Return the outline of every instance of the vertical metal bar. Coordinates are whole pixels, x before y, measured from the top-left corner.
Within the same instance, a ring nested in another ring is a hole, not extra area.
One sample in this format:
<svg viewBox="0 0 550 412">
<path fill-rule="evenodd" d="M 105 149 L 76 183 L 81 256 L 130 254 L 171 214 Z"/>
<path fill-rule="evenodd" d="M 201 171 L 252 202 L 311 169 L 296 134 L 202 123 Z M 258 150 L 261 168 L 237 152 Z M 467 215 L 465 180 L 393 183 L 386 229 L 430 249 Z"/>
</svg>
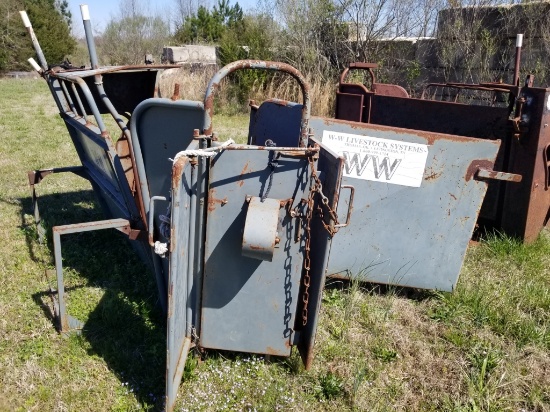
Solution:
<svg viewBox="0 0 550 412">
<path fill-rule="evenodd" d="M 114 119 L 127 140 L 130 151 L 130 159 L 133 171 L 137 169 L 132 143 L 131 134 L 124 119 L 120 115 L 108 97 L 103 86 L 102 77 L 100 74 L 96 74 L 94 77 L 97 90 L 104 104 Z M 86 38 L 92 66 L 93 70 L 99 68 L 99 65 L 90 20 L 89 10 L 87 5 L 81 5 L 81 10 L 85 31 Z M 144 202 L 139 175 L 134 172 L 134 177 L 138 203 L 138 210 L 144 223 L 146 219 L 144 207 Z"/>
<path fill-rule="evenodd" d="M 86 83 L 83 79 L 79 77 L 75 77 L 75 80 L 83 92 L 86 99 L 98 126 L 103 137 L 107 132 L 107 130 L 104 123 L 98 108 L 94 100 L 93 96 Z"/>
<path fill-rule="evenodd" d="M 186 323 L 186 336 L 191 338 L 191 334 L 193 325 L 193 319 L 192 315 L 193 311 L 191 294 L 193 289 L 194 277 L 195 247 L 196 237 L 196 214 L 197 210 L 196 206 L 198 185 L 197 187 L 197 162 L 196 158 L 190 158 L 191 170 L 191 189 L 190 212 L 190 218 L 189 237 L 188 248 L 187 293 Z"/>
<path fill-rule="evenodd" d="M 78 115 L 76 108 L 69 93 L 64 80 L 59 80 L 61 86 L 66 99 L 68 102 L 70 110 L 76 115 Z"/>
<path fill-rule="evenodd" d="M 521 60 L 521 53 L 523 38 L 523 34 L 517 34 L 516 41 L 516 52 L 515 56 L 514 77 L 514 83 L 512 83 L 516 86 L 519 86 L 520 64 Z"/>
<path fill-rule="evenodd" d="M 48 70 L 48 65 L 40 45 L 32 27 L 31 23 L 26 12 L 24 11 L 19 11 L 20 15 L 23 21 L 24 25 L 28 32 L 31 38 L 32 43 L 38 58 L 41 66 L 44 71 Z"/>
<path fill-rule="evenodd" d="M 87 118 L 87 114 L 85 110 L 82 102 L 79 95 L 77 90 L 75 84 L 71 82 L 71 87 L 77 101 L 79 108 L 81 112 L 81 116 L 85 119 Z"/>
<path fill-rule="evenodd" d="M 88 49 L 90 57 L 91 65 L 93 69 L 97 69 L 99 67 L 97 55 L 90 19 L 90 15 L 88 5 L 82 3 L 80 6 L 84 27 L 87 44 Z"/>
<path fill-rule="evenodd" d="M 59 326 L 61 332 L 65 332 L 69 330 L 69 325 L 64 298 L 65 291 L 64 290 L 63 270 L 62 266 L 61 245 L 61 240 L 60 233 L 54 227 L 53 229 L 54 257 L 55 263 L 57 282 L 59 321 L 60 322 Z"/>
<path fill-rule="evenodd" d="M 204 254 L 205 224 L 206 215 L 205 211 L 206 205 L 206 189 L 207 177 L 206 175 L 209 158 L 205 157 L 199 157 L 199 167 L 197 185 L 199 191 L 198 202 L 199 209 L 198 213 L 197 238 L 198 236 L 197 246 L 198 250 L 197 251 L 195 260 L 196 264 L 196 279 L 194 307 L 195 313 L 194 325 L 196 330 L 200 330 L 200 322 L 201 318 L 200 314 L 201 298 L 202 295 L 200 285 L 202 285 L 203 263 Z M 207 139 L 201 139 L 201 149 L 206 149 L 208 144 Z"/>
</svg>

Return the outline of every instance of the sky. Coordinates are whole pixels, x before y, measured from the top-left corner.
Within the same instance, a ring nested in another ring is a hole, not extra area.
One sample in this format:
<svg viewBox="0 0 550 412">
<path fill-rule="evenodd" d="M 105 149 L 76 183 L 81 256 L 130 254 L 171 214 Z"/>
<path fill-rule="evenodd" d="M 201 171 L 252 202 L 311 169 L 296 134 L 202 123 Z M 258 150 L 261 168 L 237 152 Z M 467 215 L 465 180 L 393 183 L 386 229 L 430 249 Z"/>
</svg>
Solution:
<svg viewBox="0 0 550 412">
<path fill-rule="evenodd" d="M 80 4 L 87 4 L 89 8 L 92 25 L 94 31 L 99 32 L 103 31 L 106 25 L 110 19 L 118 14 L 120 1 L 116 0 L 68 0 L 73 22 L 73 32 L 77 37 L 82 37 L 84 32 L 81 17 Z M 175 10 L 175 4 L 174 0 L 144 0 L 143 3 L 147 5 L 151 14 L 158 14 L 169 19 L 170 13 Z M 256 0 L 231 0 L 229 4 L 234 5 L 237 1 L 244 11 L 252 9 L 256 4 Z M 216 4 L 218 0 L 210 0 L 210 4 Z"/>
</svg>

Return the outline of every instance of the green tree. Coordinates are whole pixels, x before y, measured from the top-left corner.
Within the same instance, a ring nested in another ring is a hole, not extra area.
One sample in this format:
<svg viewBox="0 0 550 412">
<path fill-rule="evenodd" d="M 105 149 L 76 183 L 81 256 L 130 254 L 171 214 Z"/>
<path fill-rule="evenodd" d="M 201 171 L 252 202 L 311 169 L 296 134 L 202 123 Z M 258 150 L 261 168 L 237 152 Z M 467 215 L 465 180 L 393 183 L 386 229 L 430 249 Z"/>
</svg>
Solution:
<svg viewBox="0 0 550 412">
<path fill-rule="evenodd" d="M 163 46 L 167 43 L 170 36 L 168 24 L 159 17 L 148 16 L 140 14 L 124 16 L 118 20 L 111 20 L 108 24 L 104 32 L 100 42 L 100 51 L 102 56 L 106 59 L 105 63 L 114 65 L 131 64 L 143 64 L 145 54 L 152 53 L 156 61 L 160 61 L 160 58 Z"/>
<path fill-rule="evenodd" d="M 178 43 L 214 43 L 219 42 L 226 30 L 237 30 L 242 27 L 244 19 L 242 9 L 237 2 L 234 6 L 230 6 L 229 0 L 219 0 L 217 5 L 211 10 L 203 6 L 199 7 L 196 15 L 188 16 L 180 27 L 176 31 L 174 38 Z"/>
<path fill-rule="evenodd" d="M 46 59 L 50 65 L 60 63 L 75 50 L 76 42 L 70 32 L 70 28 L 66 19 L 56 6 L 55 0 L 25 0 L 25 8 L 44 53 Z"/>
<path fill-rule="evenodd" d="M 0 5 L 0 71 L 19 70 L 30 69 L 26 60 L 30 57 L 36 57 L 29 36 L 22 23 L 18 11 L 26 10 L 33 25 L 34 30 L 49 64 L 59 63 L 72 53 L 76 44 L 70 33 L 67 21 L 56 6 L 55 0 L 1 0 Z"/>
</svg>

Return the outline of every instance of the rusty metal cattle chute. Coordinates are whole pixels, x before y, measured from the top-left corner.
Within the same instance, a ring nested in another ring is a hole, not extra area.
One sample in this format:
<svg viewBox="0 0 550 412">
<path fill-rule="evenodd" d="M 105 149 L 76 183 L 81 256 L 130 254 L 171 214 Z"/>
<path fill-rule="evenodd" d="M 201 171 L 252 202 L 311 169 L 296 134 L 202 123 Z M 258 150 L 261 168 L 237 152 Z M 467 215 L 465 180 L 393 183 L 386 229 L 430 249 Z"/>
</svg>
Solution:
<svg viewBox="0 0 550 412">
<path fill-rule="evenodd" d="M 99 67 L 87 7 L 82 5 L 82 12 L 92 68 L 48 67 L 27 17 L 22 14 L 41 64 L 34 67 L 45 77 L 83 165 L 36 171 L 29 173 L 37 223 L 39 218 L 35 186 L 49 173 L 69 171 L 88 178 L 104 211 L 104 221 L 54 227 L 54 248 L 58 286 L 58 315 L 62 332 L 81 327 L 65 308 L 61 244 L 61 234 L 113 228 L 127 234 L 140 257 L 154 270 L 161 305 L 167 316 L 166 410 L 172 410 L 188 353 L 192 346 L 289 357 L 293 346 L 297 347 L 307 368 L 311 365 L 325 274 L 370 274 L 366 279 L 407 286 L 453 290 L 489 179 L 518 179 L 513 175 L 492 170 L 501 142 L 322 118 L 311 117 L 309 87 L 301 72 L 284 63 L 246 60 L 226 65 L 210 81 L 203 101 L 162 99 L 156 95 L 158 71 L 171 66 Z M 297 81 L 302 95 L 302 103 L 271 99 L 251 106 L 247 145 L 218 140 L 213 132 L 215 90 L 225 77 L 238 70 L 266 70 L 286 73 Z M 114 145 L 101 115 L 110 113 L 120 129 L 121 137 Z"/>
<path fill-rule="evenodd" d="M 445 133 L 486 140 L 498 140 L 502 141 L 495 167 L 504 172 L 521 176 L 522 181 L 512 180 L 490 181 L 487 195 L 479 215 L 479 225 L 531 242 L 536 239 L 540 232 L 548 223 L 550 215 L 550 164 L 549 160 L 550 134 L 550 88 L 533 87 L 534 77 L 529 75 L 522 86 L 519 75 L 522 35 L 517 36 L 515 64 L 512 83 L 490 82 L 476 84 L 456 83 L 431 83 L 426 86 L 420 98 L 409 97 L 400 86 L 385 84 L 381 87 L 374 79 L 375 63 L 353 63 L 341 75 L 336 97 L 336 118 L 376 125 L 405 128 L 419 131 Z M 346 76 L 350 70 L 367 70 L 371 78 L 371 86 L 347 80 Z M 480 99 L 471 99 L 474 104 L 461 101 L 462 96 L 468 93 L 484 93 L 488 96 L 487 105 L 479 105 Z"/>
</svg>

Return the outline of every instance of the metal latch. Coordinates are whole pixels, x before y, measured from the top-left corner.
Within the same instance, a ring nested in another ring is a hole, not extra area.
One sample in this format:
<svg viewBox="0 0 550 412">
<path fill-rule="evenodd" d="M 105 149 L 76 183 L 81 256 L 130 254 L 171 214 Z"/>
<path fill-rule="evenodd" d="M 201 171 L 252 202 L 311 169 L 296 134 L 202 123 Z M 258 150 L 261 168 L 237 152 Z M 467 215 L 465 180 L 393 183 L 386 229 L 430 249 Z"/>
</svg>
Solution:
<svg viewBox="0 0 550 412">
<path fill-rule="evenodd" d="M 522 175 L 511 173 L 502 172 L 480 168 L 476 171 L 475 177 L 476 179 L 489 180 L 496 180 L 512 182 L 521 182 L 522 178 Z"/>
</svg>

